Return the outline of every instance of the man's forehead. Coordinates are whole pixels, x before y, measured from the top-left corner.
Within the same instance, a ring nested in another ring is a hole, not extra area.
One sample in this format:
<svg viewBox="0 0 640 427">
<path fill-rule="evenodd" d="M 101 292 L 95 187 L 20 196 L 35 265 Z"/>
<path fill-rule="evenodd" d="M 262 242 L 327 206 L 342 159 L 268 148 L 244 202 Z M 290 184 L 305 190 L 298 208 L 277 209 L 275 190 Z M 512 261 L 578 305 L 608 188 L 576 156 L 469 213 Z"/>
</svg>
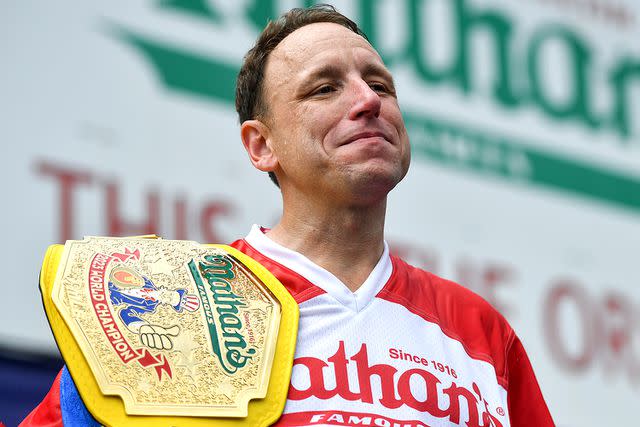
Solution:
<svg viewBox="0 0 640 427">
<path fill-rule="evenodd" d="M 379 58 L 377 51 L 370 45 L 368 41 L 358 34 L 347 28 L 341 25 L 333 23 L 322 22 L 307 25 L 296 30 L 283 39 L 270 55 L 269 62 L 275 63 L 280 62 L 284 62 L 289 67 L 298 65 L 301 66 L 305 65 L 306 61 L 317 56 L 329 55 L 333 52 L 346 48 L 360 48 L 368 51 Z"/>
</svg>

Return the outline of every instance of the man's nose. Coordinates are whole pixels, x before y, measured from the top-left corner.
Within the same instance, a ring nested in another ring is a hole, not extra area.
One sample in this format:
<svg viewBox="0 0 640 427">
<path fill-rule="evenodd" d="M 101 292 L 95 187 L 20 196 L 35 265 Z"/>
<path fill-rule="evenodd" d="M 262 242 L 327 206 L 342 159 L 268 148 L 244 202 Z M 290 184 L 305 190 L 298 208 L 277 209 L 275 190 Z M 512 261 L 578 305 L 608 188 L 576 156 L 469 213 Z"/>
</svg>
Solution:
<svg viewBox="0 0 640 427">
<path fill-rule="evenodd" d="M 378 93 L 370 87 L 366 81 L 360 80 L 353 83 L 352 94 L 353 92 L 353 101 L 351 109 L 349 112 L 349 119 L 354 120 L 363 117 L 379 117 L 381 106 L 381 99 Z"/>
</svg>

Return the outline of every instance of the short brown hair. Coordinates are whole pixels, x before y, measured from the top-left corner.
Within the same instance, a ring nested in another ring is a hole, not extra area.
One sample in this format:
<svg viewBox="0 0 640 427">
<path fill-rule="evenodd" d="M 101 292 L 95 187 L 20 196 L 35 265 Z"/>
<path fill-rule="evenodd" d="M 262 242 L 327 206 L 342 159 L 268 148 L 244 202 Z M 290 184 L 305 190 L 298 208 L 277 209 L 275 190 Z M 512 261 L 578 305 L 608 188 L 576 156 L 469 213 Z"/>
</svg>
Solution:
<svg viewBox="0 0 640 427">
<path fill-rule="evenodd" d="M 236 82 L 236 109 L 238 113 L 240 123 L 250 119 L 263 118 L 268 111 L 264 101 L 263 88 L 264 72 L 269 55 L 283 39 L 296 30 L 310 24 L 324 22 L 333 23 L 344 26 L 368 40 L 366 36 L 355 22 L 338 12 L 333 6 L 325 4 L 319 4 L 308 8 L 294 8 L 280 16 L 277 20 L 269 22 L 258 38 L 254 46 L 246 54 Z M 268 176 L 278 185 L 275 175 L 271 171 Z"/>
</svg>

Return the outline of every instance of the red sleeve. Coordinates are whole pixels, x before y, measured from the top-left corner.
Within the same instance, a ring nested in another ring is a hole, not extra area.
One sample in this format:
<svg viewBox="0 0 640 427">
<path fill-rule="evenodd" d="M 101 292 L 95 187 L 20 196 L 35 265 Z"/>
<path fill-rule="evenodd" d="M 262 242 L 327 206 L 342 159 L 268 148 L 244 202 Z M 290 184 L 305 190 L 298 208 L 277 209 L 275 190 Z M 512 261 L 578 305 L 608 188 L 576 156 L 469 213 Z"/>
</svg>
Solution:
<svg viewBox="0 0 640 427">
<path fill-rule="evenodd" d="M 62 414 L 60 404 L 60 381 L 61 371 L 54 380 L 50 390 L 43 400 L 22 422 L 18 427 L 63 427 Z"/>
<path fill-rule="evenodd" d="M 532 426 L 541 427 L 555 427 L 554 423 L 540 389 L 534 373 L 527 355 L 522 344 L 518 338 L 514 337 L 507 356 L 508 393 L 507 398 L 511 427 L 528 427 Z"/>
</svg>

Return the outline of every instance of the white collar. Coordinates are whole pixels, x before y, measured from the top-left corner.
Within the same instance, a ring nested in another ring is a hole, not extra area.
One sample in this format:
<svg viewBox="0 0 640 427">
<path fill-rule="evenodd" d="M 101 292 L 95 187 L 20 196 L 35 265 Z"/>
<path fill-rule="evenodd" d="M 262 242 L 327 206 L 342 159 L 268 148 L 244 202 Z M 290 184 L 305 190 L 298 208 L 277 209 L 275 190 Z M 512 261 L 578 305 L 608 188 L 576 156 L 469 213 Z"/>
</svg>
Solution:
<svg viewBox="0 0 640 427">
<path fill-rule="evenodd" d="M 330 272 L 319 266 L 301 254 L 285 247 L 275 242 L 265 235 L 260 226 L 254 225 L 245 240 L 254 248 L 266 256 L 304 277 L 312 283 L 322 289 L 342 304 L 356 312 L 365 308 L 372 300 L 387 282 L 392 272 L 392 266 L 387 243 L 385 242 L 382 256 L 367 278 L 354 293 L 342 282 Z"/>
</svg>

